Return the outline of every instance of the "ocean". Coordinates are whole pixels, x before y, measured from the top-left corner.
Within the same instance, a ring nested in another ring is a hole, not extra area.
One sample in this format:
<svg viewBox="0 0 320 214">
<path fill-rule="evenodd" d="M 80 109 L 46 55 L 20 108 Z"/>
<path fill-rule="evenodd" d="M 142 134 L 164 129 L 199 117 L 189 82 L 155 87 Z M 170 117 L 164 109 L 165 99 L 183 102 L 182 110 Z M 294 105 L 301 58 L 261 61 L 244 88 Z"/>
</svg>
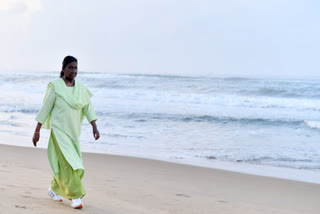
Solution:
<svg viewBox="0 0 320 214">
<path fill-rule="evenodd" d="M 94 141 L 90 124 L 85 120 L 82 130 L 81 141 L 81 151 L 141 157 L 249 173 L 314 182 L 320 182 L 320 80 L 310 80 L 247 78 L 224 78 L 129 74 L 94 73 L 79 71 L 77 79 L 86 85 L 94 95 L 92 101 L 99 118 L 97 122 L 101 137 L 99 141 Z M 33 146 L 31 140 L 36 123 L 34 119 L 41 106 L 48 82 L 58 78 L 60 72 L 46 72 L 42 73 L 0 73 L 0 143 L 21 146 Z M 46 149 L 49 135 L 48 131 L 42 130 L 39 146 Z"/>
</svg>

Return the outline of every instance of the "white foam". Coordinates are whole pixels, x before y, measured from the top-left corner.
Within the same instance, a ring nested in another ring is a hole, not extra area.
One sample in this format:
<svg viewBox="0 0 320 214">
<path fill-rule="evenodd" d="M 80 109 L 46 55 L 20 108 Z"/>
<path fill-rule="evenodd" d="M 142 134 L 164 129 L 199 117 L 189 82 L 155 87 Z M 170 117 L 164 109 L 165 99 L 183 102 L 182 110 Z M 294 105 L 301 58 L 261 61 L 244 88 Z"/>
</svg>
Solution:
<svg viewBox="0 0 320 214">
<path fill-rule="evenodd" d="M 303 121 L 311 128 L 316 129 L 320 129 L 320 121 Z"/>
</svg>

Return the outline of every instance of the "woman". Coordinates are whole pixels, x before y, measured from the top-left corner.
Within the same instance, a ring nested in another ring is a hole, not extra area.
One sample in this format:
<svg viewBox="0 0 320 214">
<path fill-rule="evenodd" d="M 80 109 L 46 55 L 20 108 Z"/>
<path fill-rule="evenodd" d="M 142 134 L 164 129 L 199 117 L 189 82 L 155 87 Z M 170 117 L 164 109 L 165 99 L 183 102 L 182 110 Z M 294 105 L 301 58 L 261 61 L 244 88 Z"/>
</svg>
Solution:
<svg viewBox="0 0 320 214">
<path fill-rule="evenodd" d="M 48 191 L 50 196 L 57 201 L 62 201 L 62 196 L 72 201 L 71 207 L 81 209 L 83 206 L 81 199 L 86 193 L 81 181 L 84 174 L 84 168 L 82 163 L 82 159 L 79 140 L 82 123 L 85 115 L 92 126 L 95 140 L 99 139 L 100 135 L 95 122 L 97 117 L 90 100 L 92 96 L 91 92 L 82 84 L 74 79 L 77 75 L 77 59 L 71 56 L 66 56 L 63 61 L 62 66 L 62 70 L 60 74 L 60 78 L 49 83 L 43 103 L 43 105 L 36 118 L 37 124 L 33 138 L 33 143 L 36 147 L 40 137 L 40 131 L 41 127 L 51 129 L 50 139 L 48 145 L 48 157 L 54 176 L 51 182 L 51 186 Z"/>
</svg>

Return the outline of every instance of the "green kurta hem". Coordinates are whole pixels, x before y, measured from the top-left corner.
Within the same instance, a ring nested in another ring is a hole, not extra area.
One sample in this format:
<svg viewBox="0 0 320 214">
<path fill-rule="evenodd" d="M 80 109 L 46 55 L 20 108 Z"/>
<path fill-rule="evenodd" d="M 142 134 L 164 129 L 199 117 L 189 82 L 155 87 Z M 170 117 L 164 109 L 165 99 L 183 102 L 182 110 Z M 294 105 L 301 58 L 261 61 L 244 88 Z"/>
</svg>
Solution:
<svg viewBox="0 0 320 214">
<path fill-rule="evenodd" d="M 73 199 L 81 198 L 86 195 L 86 192 L 83 185 L 81 181 L 84 175 L 84 170 L 82 169 L 73 170 L 72 168 L 62 153 L 56 140 L 53 130 L 51 132 L 50 140 L 50 144 L 52 144 L 54 148 L 55 154 L 57 157 L 58 161 L 57 166 L 58 164 L 59 173 L 55 174 L 51 182 L 51 189 L 57 194 L 70 200 Z"/>
<path fill-rule="evenodd" d="M 82 162 L 82 156 L 80 150 L 80 144 L 79 140 L 80 136 L 82 123 L 85 116 L 89 122 L 97 119 L 97 117 L 90 100 L 92 96 L 91 92 L 82 84 L 75 80 L 75 87 L 67 87 L 65 84 L 63 79 L 60 78 L 49 83 L 44 100 L 43 105 L 36 118 L 37 121 L 42 124 L 44 128 L 51 129 L 51 133 L 48 146 L 48 157 L 54 176 L 50 187 L 58 194 L 69 199 L 81 198 L 86 194 L 83 186 L 81 180 L 84 174 L 84 168 Z"/>
</svg>

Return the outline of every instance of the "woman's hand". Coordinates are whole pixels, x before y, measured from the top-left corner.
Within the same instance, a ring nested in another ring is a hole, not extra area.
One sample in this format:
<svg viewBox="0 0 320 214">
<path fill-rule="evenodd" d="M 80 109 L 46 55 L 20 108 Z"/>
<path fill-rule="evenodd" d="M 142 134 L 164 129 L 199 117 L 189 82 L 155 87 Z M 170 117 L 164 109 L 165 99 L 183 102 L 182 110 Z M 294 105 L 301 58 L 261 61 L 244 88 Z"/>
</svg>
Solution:
<svg viewBox="0 0 320 214">
<path fill-rule="evenodd" d="M 95 122 L 95 120 L 94 120 L 90 122 L 92 126 L 93 130 L 93 135 L 96 141 L 97 140 L 100 138 L 99 130 L 98 132 L 97 126 Z"/>
<path fill-rule="evenodd" d="M 40 132 L 35 133 L 37 132 L 35 132 L 33 136 L 33 139 L 32 140 L 35 147 L 37 146 L 37 142 L 39 141 L 40 136 Z"/>
<path fill-rule="evenodd" d="M 98 129 L 96 127 L 94 128 L 93 129 L 93 135 L 95 139 L 96 140 L 97 140 L 101 137 L 100 136 Z"/>
<path fill-rule="evenodd" d="M 38 122 L 38 123 L 35 130 L 32 141 L 33 141 L 33 143 L 36 148 L 37 145 L 38 140 L 39 142 L 40 136 L 40 130 L 42 126 L 42 124 Z"/>
</svg>

